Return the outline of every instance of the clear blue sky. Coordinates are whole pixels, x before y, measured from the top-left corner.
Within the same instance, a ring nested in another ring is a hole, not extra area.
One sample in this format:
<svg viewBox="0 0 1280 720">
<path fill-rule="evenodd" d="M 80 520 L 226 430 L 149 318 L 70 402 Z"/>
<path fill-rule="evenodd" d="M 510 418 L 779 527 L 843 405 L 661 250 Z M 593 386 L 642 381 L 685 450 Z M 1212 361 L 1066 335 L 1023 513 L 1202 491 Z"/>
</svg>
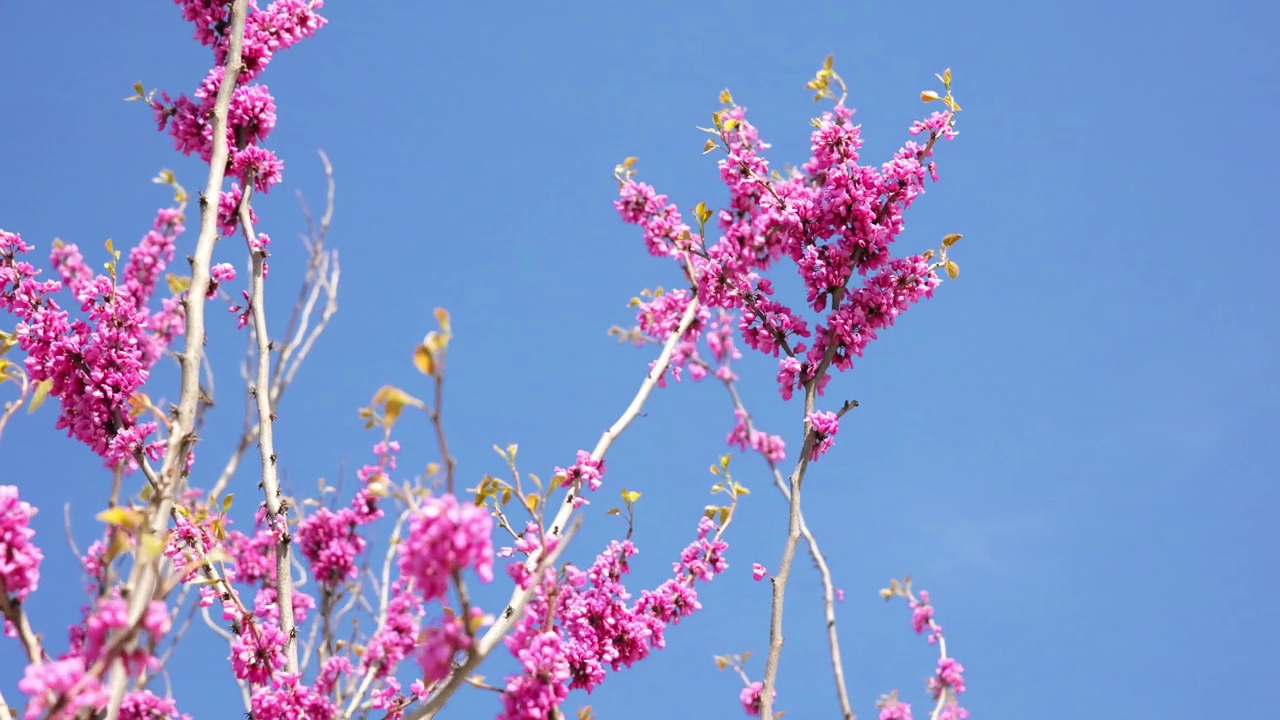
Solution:
<svg viewBox="0 0 1280 720">
<path fill-rule="evenodd" d="M 447 423 L 467 481 L 502 468 L 490 445 L 520 442 L 523 469 L 544 475 L 593 443 L 631 396 L 652 354 L 615 344 L 604 331 L 631 318 L 624 304 L 642 288 L 679 283 L 674 266 L 646 256 L 639 234 L 615 216 L 613 164 L 637 154 L 641 175 L 684 207 L 723 196 L 699 131 L 726 85 L 774 147 L 773 164 L 802 163 L 814 106 L 802 85 L 829 52 L 849 82 L 873 162 L 900 146 L 936 71 L 953 67 L 962 135 L 939 152 L 942 180 L 912 209 L 899 251 L 925 249 L 955 231 L 963 275 L 887 331 L 834 393 L 862 402 L 807 485 L 808 519 L 825 543 L 846 602 L 839 609 L 851 687 L 861 717 L 873 717 L 875 697 L 896 687 L 921 706 L 935 651 L 911 633 L 906 608 L 876 598 L 887 578 L 912 572 L 934 598 L 954 652 L 968 669 L 966 703 L 976 719 L 1264 716 L 1275 709 L 1270 694 L 1280 556 L 1275 538 L 1277 399 L 1276 290 L 1270 276 L 1277 151 L 1268 129 L 1280 106 L 1273 3 L 1085 2 L 1069 3 L 822 3 L 688 2 L 542 4 L 330 2 L 330 27 L 278 58 L 264 77 L 281 109 L 269 145 L 286 160 L 285 181 L 258 208 L 278 247 L 270 281 L 275 323 L 283 323 L 300 265 L 295 189 L 322 202 L 321 147 L 333 158 L 339 190 L 331 243 L 342 251 L 342 308 L 281 410 L 278 447 L 288 483 L 301 490 L 365 462 L 372 441 L 354 413 L 385 381 L 426 392 L 408 357 L 440 304 L 455 317 Z M 55 236 L 94 252 L 108 236 L 125 246 L 143 235 L 166 194 L 148 181 L 167 166 L 191 189 L 204 185 L 199 165 L 177 156 L 142 105 L 121 102 L 136 81 L 176 93 L 193 90 L 211 62 L 172 3 L 0 4 L 0 39 L 9 67 L 1 76 L 0 225 L 46 251 Z M 669 634 L 669 647 L 586 698 L 602 718 L 739 717 L 737 680 L 714 669 L 712 653 L 756 651 L 750 671 L 759 678 L 766 641 L 767 585 L 750 582 L 751 562 L 776 567 L 786 515 L 753 456 L 736 460 L 738 478 L 754 488 L 730 534 L 732 570 L 702 593 L 706 609 Z M 663 390 L 608 458 L 610 495 L 622 485 L 641 490 L 635 587 L 658 582 L 693 529 L 733 416 L 716 384 Z M 89 452 L 54 432 L 51 406 L 11 424 L 1 443 L 8 482 L 43 509 L 35 524 L 49 559 L 31 615 L 56 652 L 81 600 L 62 532 L 62 503 L 70 501 L 83 548 L 110 482 Z M 779 706 L 796 719 L 833 716 L 815 574 L 802 561 L 792 587 Z M 224 648 L 200 640 L 174 665 L 181 707 L 199 718 L 236 717 Z M 211 345 L 225 401 L 200 453 L 206 474 L 219 469 L 242 417 L 234 386 L 241 345 L 230 314 L 218 310 Z M 745 394 L 761 425 L 795 443 L 799 412 L 776 398 L 770 362 L 742 362 Z M 576 542 L 575 559 L 586 562 L 621 525 L 597 512 Z M 404 425 L 406 470 L 436 458 L 425 422 Z M 13 700 L 21 652 L 9 641 L 0 656 L 0 687 Z M 492 717 L 495 699 L 473 692 L 452 713 Z M 162 371 L 151 394 L 174 396 L 173 373 Z M 231 242 L 217 256 L 243 266 L 242 243 Z"/>
</svg>

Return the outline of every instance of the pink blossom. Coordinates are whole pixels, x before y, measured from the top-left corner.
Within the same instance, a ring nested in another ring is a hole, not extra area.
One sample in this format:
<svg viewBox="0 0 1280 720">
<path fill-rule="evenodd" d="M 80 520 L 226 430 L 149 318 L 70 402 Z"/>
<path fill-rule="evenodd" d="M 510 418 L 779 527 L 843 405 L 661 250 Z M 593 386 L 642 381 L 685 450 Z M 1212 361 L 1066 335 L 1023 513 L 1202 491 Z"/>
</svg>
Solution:
<svg viewBox="0 0 1280 720">
<path fill-rule="evenodd" d="M 41 551 L 31 540 L 36 532 L 28 524 L 37 511 L 32 505 L 19 499 L 17 486 L 3 485 L 0 489 L 0 591 L 19 602 L 37 589 L 43 556 Z M 10 629 L 6 621 L 6 635 Z"/>
<path fill-rule="evenodd" d="M 752 576 L 754 581 L 759 581 L 767 575 L 767 570 L 761 563 L 753 563 L 752 568 Z"/>
<path fill-rule="evenodd" d="M 757 681 L 752 683 L 743 689 L 740 694 L 740 701 L 746 714 L 753 717 L 759 716 L 761 708 L 761 697 L 763 690 L 763 683 Z M 777 693 L 775 689 L 772 693 L 772 697 L 776 699 Z"/>
<path fill-rule="evenodd" d="M 492 581 L 493 550 L 491 540 L 492 522 L 487 509 L 469 502 L 461 504 L 452 494 L 422 499 L 420 508 L 411 516 L 409 533 L 398 549 L 399 567 L 403 577 L 410 578 L 427 601 L 445 597 L 452 572 L 471 567 L 484 582 Z"/>
<path fill-rule="evenodd" d="M 593 491 L 602 486 L 602 478 L 605 468 L 603 461 L 594 459 L 591 454 L 583 450 L 578 450 L 576 463 L 568 469 L 556 467 L 555 473 L 564 477 L 566 485 L 572 485 L 577 482 L 582 481 Z"/>
<path fill-rule="evenodd" d="M 332 703 L 313 688 L 301 683 L 300 677 L 296 674 L 281 673 L 266 687 L 261 687 L 255 690 L 251 698 L 251 714 L 255 720 L 297 720 L 301 718 L 308 720 L 332 720 L 338 717 L 339 711 Z"/>
<path fill-rule="evenodd" d="M 807 414 L 805 419 L 814 435 L 814 441 L 809 460 L 816 461 L 823 454 L 827 452 L 834 443 L 834 438 L 838 430 L 839 422 L 835 413 L 828 411 L 821 411 Z"/>
</svg>

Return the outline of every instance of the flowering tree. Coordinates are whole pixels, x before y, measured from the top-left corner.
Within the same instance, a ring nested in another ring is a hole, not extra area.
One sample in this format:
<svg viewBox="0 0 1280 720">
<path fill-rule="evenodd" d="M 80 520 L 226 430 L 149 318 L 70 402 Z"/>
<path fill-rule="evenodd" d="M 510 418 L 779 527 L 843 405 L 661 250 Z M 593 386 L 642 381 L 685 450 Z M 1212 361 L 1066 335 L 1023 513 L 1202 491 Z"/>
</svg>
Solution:
<svg viewBox="0 0 1280 720">
<path fill-rule="evenodd" d="M 225 641 L 230 668 L 251 718 L 434 717 L 464 684 L 500 693 L 502 719 L 559 717 L 571 690 L 587 691 L 663 646 L 670 627 L 701 608 L 696 587 L 728 569 L 726 536 L 746 487 L 732 477 L 728 454 L 714 467 L 716 503 L 688 522 L 689 542 L 663 583 L 637 592 L 623 583 L 635 546 L 627 536 L 609 543 L 586 569 L 559 561 L 588 512 L 588 497 L 606 485 L 605 456 L 654 392 L 670 379 L 713 379 L 724 385 L 733 415 L 728 445 L 757 453 L 787 503 L 788 533 L 774 573 L 754 562 L 751 575 L 772 584 L 772 607 L 763 674 L 753 682 L 742 654 L 715 657 L 742 677 L 744 712 L 773 719 L 788 579 L 802 539 L 820 571 L 836 698 L 845 719 L 855 717 L 843 676 L 831 572 L 802 512 L 803 480 L 835 442 L 841 418 L 858 404 L 828 400 L 830 385 L 898 315 L 960 272 L 948 253 L 960 235 L 947 235 L 936 250 L 893 258 L 890 247 L 904 228 L 904 213 L 936 174 L 934 145 L 956 135 L 950 71 L 922 99 L 945 107 L 910 127 L 912 140 L 880 167 L 859 164 L 860 132 L 830 57 L 807 87 L 834 106 L 813 122 L 810 158 L 798 169 L 779 174 L 761 155 L 768 147 L 726 89 L 704 150 L 725 153 L 718 165 L 730 202 L 718 212 L 698 203 L 688 223 L 667 197 L 635 179 L 634 157 L 616 167 L 620 219 L 640 227 L 648 251 L 677 263 L 687 287 L 636 298 L 636 326 L 610 331 L 625 341 L 660 347 L 633 400 L 595 445 L 546 479 L 519 471 L 515 446 L 500 450 L 511 475 L 461 487 L 442 417 L 451 318 L 444 310 L 411 357 L 434 393 L 427 402 L 393 386 L 382 387 L 361 414 L 378 437 L 353 497 L 296 498 L 282 492 L 273 437 L 277 406 L 337 308 L 338 260 L 325 244 L 332 208 L 332 172 L 327 211 L 310 229 L 309 261 L 295 310 L 284 331 L 269 326 L 265 309 L 270 238 L 259 230 L 252 197 L 280 184 L 283 164 L 264 144 L 276 122 L 274 99 L 257 80 L 275 55 L 323 28 L 322 0 L 277 0 L 262 8 L 245 0 L 176 0 L 200 43 L 213 49 L 213 67 L 190 97 L 134 88 L 179 151 L 209 163 L 188 276 L 168 272 L 184 236 L 190 195 L 167 170 L 156 179 L 174 190 L 175 206 L 158 210 L 152 228 L 125 258 L 108 241 L 105 273 L 94 270 L 78 246 L 55 243 L 49 258 L 55 280 L 24 258 L 34 249 L 14 233 L 0 231 L 0 303 L 16 320 L 14 331 L 0 335 L 3 350 L 26 353 L 21 364 L 0 357 L 0 372 L 19 392 L 0 418 L 0 432 L 19 407 L 58 401 L 57 428 L 94 451 L 113 478 L 100 537 L 81 557 L 89 599 L 65 638 L 34 630 L 22 606 L 37 592 L 43 554 L 29 525 L 35 510 L 13 485 L 0 486 L 0 604 L 6 634 L 26 656 L 21 703 L 0 698 L 1 708 L 26 718 L 187 718 L 179 698 L 161 697 L 149 689 L 183 636 L 178 614 L 193 606 Z M 205 353 L 206 307 L 226 296 L 249 341 L 244 387 L 254 414 L 221 472 L 197 461 L 198 437 L 212 406 Z M 738 344 L 777 359 L 781 397 L 802 406 L 792 454 L 784 438 L 757 428 L 737 389 Z M 909 602 L 912 627 L 940 649 L 938 665 L 928 684 L 932 717 L 961 718 L 962 667 L 949 656 L 927 592 L 914 593 L 908 578 L 880 592 Z M 435 430 L 440 462 L 426 477 L 398 478 L 396 424 L 405 411 L 424 411 Z M 240 462 L 257 445 L 261 496 L 250 528 L 234 529 L 229 513 Z M 175 404 L 163 409 L 150 397 L 149 373 L 167 356 L 176 359 L 181 381 Z M 504 606 L 485 609 L 472 601 L 467 582 L 494 582 L 498 562 L 512 591 Z M 474 671 L 501 643 L 519 667 L 499 688 L 485 683 Z M 894 692 L 877 703 L 881 719 L 910 718 L 912 708 Z M 798 274 L 806 297 L 787 300 L 772 282 L 790 269 Z M 241 279 L 230 261 L 234 237 L 243 237 L 250 273 Z M 622 489 L 622 506 L 605 512 L 632 518 L 639 493 Z M 381 558 L 369 557 L 377 537 L 388 538 Z M 191 485 L 195 477 L 215 478 L 208 489 Z"/>
</svg>

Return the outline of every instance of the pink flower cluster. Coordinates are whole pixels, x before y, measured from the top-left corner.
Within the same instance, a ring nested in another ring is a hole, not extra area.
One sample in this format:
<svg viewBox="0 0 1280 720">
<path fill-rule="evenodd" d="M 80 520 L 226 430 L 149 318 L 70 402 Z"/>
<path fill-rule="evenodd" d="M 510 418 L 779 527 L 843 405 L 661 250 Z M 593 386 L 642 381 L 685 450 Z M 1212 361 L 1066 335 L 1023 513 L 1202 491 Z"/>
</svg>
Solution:
<svg viewBox="0 0 1280 720">
<path fill-rule="evenodd" d="M 29 698 L 24 718 L 39 718 L 55 707 L 62 708 L 55 717 L 71 717 L 80 709 L 98 710 L 107 704 L 108 696 L 99 676 L 88 672 L 96 663 L 110 659 L 120 659 L 130 675 L 135 676 L 144 669 L 154 670 L 159 662 L 145 649 L 148 644 L 155 647 L 169 631 L 171 622 L 168 606 L 160 601 L 151 601 L 142 617 L 142 630 L 150 639 L 126 654 L 110 648 L 108 641 L 110 633 L 128 626 L 128 609 L 126 601 L 119 597 L 103 597 L 93 607 L 85 607 L 83 624 L 70 627 L 70 651 L 55 660 L 28 664 L 17 687 Z M 175 717 L 173 701 L 162 700 L 147 693 L 132 693 L 132 700 L 126 699 L 135 714 L 145 710 L 157 710 L 158 715 L 125 715 L 122 710 L 122 717 Z"/>
<path fill-rule="evenodd" d="M 591 491 L 595 491 L 601 487 L 605 467 L 602 460 L 595 460 L 588 451 L 578 450 L 576 457 L 576 463 L 568 469 L 558 467 L 554 468 L 555 473 L 564 477 L 566 486 L 580 481 L 587 485 Z"/>
<path fill-rule="evenodd" d="M 735 426 L 725 441 L 731 446 L 736 446 L 743 450 L 750 448 L 760 453 L 771 463 L 779 463 L 785 459 L 785 442 L 780 436 L 772 435 L 748 427 L 748 416 L 743 410 L 735 410 Z"/>
<path fill-rule="evenodd" d="M 505 644 L 520 662 L 522 673 L 507 678 L 502 720 L 530 720 L 547 717 L 548 710 L 562 703 L 570 689 L 584 689 L 589 693 L 605 679 L 605 666 L 617 671 L 647 657 L 651 650 L 665 647 L 665 627 L 701 608 L 693 585 L 695 580 L 709 580 L 728 567 L 722 556 L 728 544 L 708 536 L 717 526 L 705 516 L 699 524 L 698 539 L 683 550 L 680 561 L 673 564 L 675 576 L 651 591 L 645 590 L 633 604 L 626 602 L 632 598 L 621 579 L 629 571 L 628 559 L 638 551 L 630 541 L 611 542 L 585 573 L 571 565 L 565 566 L 563 582 L 557 584 L 551 571 L 536 588 L 536 594 Z"/>
<path fill-rule="evenodd" d="M 407 657 L 418 643 L 419 619 L 424 605 L 410 590 L 407 581 L 399 580 L 392 585 L 385 621 L 369 641 L 362 662 L 362 667 L 372 667 L 377 669 L 377 678 L 389 676 L 403 659 Z"/>
<path fill-rule="evenodd" d="M 244 66 L 237 79 L 228 113 L 227 140 L 230 151 L 227 172 L 240 180 L 242 187 L 252 182 L 260 192 L 266 192 L 281 180 L 283 164 L 273 152 L 260 146 L 275 126 L 276 112 L 274 100 L 266 86 L 250 83 L 264 70 L 276 53 L 312 35 L 328 21 L 315 12 L 324 5 L 323 0 L 276 0 L 262 10 L 253 2 L 247 18 L 241 55 Z M 211 159 L 213 146 L 212 113 L 224 73 L 224 66 L 229 45 L 230 2 L 202 0 L 175 0 L 182 8 L 183 17 L 196 25 L 195 37 L 198 41 L 215 48 L 215 65 L 191 98 L 183 94 L 175 101 L 166 93 L 151 103 L 160 129 L 168 128 L 178 150 L 187 155 L 197 153 L 206 163 Z M 225 235 L 233 234 L 236 222 L 233 213 L 223 214 L 222 230 Z M 238 189 L 234 185 L 232 191 L 223 193 L 220 204 L 234 207 L 238 200 L 228 201 Z"/>
<path fill-rule="evenodd" d="M 411 518 L 408 537 L 400 544 L 398 560 L 401 577 L 413 580 L 414 585 L 427 601 L 445 598 L 452 572 L 472 567 L 483 582 L 491 582 L 493 578 L 493 550 L 491 542 L 492 521 L 486 508 L 470 503 L 461 503 L 452 494 L 425 498 Z"/>
<path fill-rule="evenodd" d="M 959 705 L 958 696 L 964 693 L 966 689 L 963 677 L 964 667 L 953 658 L 945 656 L 939 658 L 935 675 L 927 680 L 927 688 L 935 701 L 942 703 L 938 717 L 942 720 L 963 720 L 969 717 L 969 712 Z M 913 630 L 919 635 L 929 630 L 928 641 L 932 646 L 942 639 L 943 628 L 933 619 L 934 611 L 927 591 L 920 591 L 918 600 L 908 598 L 912 613 L 911 622 Z M 911 720 L 910 706 L 899 703 L 893 698 L 882 703 L 881 720 Z"/>
<path fill-rule="evenodd" d="M 395 454 L 400 448 L 398 441 L 376 443 L 372 451 L 381 458 L 379 464 L 363 466 L 357 475 L 364 485 L 358 490 L 349 507 L 336 511 L 324 507 L 303 519 L 298 528 L 297 539 L 299 550 L 309 562 L 312 575 L 322 587 L 330 589 L 358 575 L 356 560 L 366 547 L 365 539 L 358 534 L 357 528 L 371 523 L 383 517 L 376 494 L 369 486 L 370 481 L 380 478 L 388 471 L 396 468 Z"/>
<path fill-rule="evenodd" d="M 755 681 L 743 689 L 740 694 L 740 701 L 747 716 L 756 717 L 760 715 L 761 705 L 761 697 L 763 690 L 763 682 Z M 775 689 L 772 693 L 772 697 L 776 699 L 777 693 Z"/>
<path fill-rule="evenodd" d="M 761 152 L 769 147 L 746 119 L 746 109 L 736 105 L 719 113 L 718 136 L 728 156 L 719 162 L 720 177 L 730 192 L 729 205 L 714 215 L 722 237 L 712 244 L 684 222 L 678 208 L 650 186 L 623 174 L 616 208 L 623 221 L 640 226 L 648 252 L 680 262 L 697 285 L 697 297 L 704 307 L 740 313 L 738 328 L 742 341 L 759 352 L 780 358 L 779 389 L 786 400 L 799 388 L 817 381 L 817 394 L 824 392 L 828 366 L 847 371 L 872 339 L 912 304 L 931 295 L 940 280 L 923 255 L 891 259 L 888 248 L 903 230 L 903 213 L 923 191 L 925 175 L 934 171 L 930 158 L 935 141 L 955 137 L 950 113 L 937 113 L 911 127 L 911 135 L 929 134 L 926 145 L 909 141 L 881 167 L 859 165 L 862 136 L 851 109 L 840 104 L 813 123 L 810 160 L 786 177 L 773 175 Z M 660 341 L 668 336 L 691 299 L 687 292 L 675 290 L 642 305 L 639 319 L 641 332 Z M 794 264 L 815 319 L 775 298 L 774 283 L 764 274 L 785 257 Z M 675 371 L 696 353 L 683 346 L 697 339 L 691 329 L 671 362 Z M 729 442 L 745 446 L 754 442 L 736 429 Z M 829 449 L 833 430 L 814 451 L 819 454 Z M 866 278 L 860 287 L 850 287 L 855 274 Z"/>
<path fill-rule="evenodd" d="M 815 439 L 813 447 L 810 452 L 810 461 L 817 461 L 819 456 L 826 453 L 834 443 L 834 438 L 838 430 L 839 422 L 835 413 L 828 411 L 807 413 L 805 420 L 810 427 Z"/>
<path fill-rule="evenodd" d="M 90 447 L 111 469 L 124 462 L 128 468 L 136 467 L 134 456 L 139 451 L 156 460 L 162 451 L 161 441 L 147 442 L 156 427 L 155 422 L 138 422 L 128 403 L 146 382 L 153 366 L 169 343 L 183 330 L 182 305 L 175 299 L 166 300 L 161 311 L 153 313 L 147 307 L 161 273 L 173 257 L 176 237 L 183 231 L 181 209 L 166 209 L 159 211 L 152 229 L 131 252 L 122 274 L 95 275 L 76 246 L 56 244 L 50 258 L 62 281 L 38 281 L 39 271 L 18 257 L 32 250 L 18 235 L 0 231 L 0 306 L 19 318 L 16 334 L 20 347 L 28 354 L 24 364 L 32 381 L 50 381 L 50 394 L 60 400 L 61 410 L 56 426 Z M 87 317 L 73 320 L 51 296 L 64 287 L 70 291 Z"/>
<path fill-rule="evenodd" d="M 17 486 L 3 485 L 0 489 L 0 593 L 20 602 L 37 589 L 40 575 L 40 566 L 43 559 L 42 551 L 31 540 L 35 532 L 29 525 L 31 519 L 38 511 L 28 503 L 19 499 Z M 15 632 L 7 618 L 5 624 L 5 634 L 13 638 Z"/>
</svg>

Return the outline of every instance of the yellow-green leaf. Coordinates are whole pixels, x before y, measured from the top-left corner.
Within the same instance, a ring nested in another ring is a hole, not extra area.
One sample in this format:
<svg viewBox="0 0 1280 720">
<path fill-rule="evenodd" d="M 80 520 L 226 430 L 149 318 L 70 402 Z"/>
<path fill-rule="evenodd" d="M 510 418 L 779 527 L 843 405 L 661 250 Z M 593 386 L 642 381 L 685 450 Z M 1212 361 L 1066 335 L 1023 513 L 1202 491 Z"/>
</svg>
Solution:
<svg viewBox="0 0 1280 720">
<path fill-rule="evenodd" d="M 735 482 L 733 485 L 733 489 L 735 496 L 742 496 L 750 494 L 750 490 L 744 486 L 740 484 Z"/>
<path fill-rule="evenodd" d="M 414 364 L 419 371 L 425 375 L 430 376 L 434 374 L 435 363 L 431 350 L 425 345 L 418 345 L 415 349 L 413 355 L 413 360 Z"/>
<path fill-rule="evenodd" d="M 730 514 L 731 510 L 729 506 L 724 506 L 719 509 L 719 525 L 723 526 L 726 522 Z"/>
<path fill-rule="evenodd" d="M 719 101 L 724 104 L 732 104 L 733 100 L 728 88 L 724 88 L 719 95 Z"/>
<path fill-rule="evenodd" d="M 961 234 L 955 233 L 946 235 L 942 239 L 942 243 L 944 247 L 951 247 L 963 237 Z"/>
<path fill-rule="evenodd" d="M 738 125 L 738 120 L 733 118 L 728 118 L 724 123 L 724 131 L 731 131 Z"/>
<path fill-rule="evenodd" d="M 441 307 L 437 307 L 434 311 L 434 315 L 441 327 L 441 330 L 445 333 L 451 333 L 450 320 L 450 316 L 447 310 Z"/>
<path fill-rule="evenodd" d="M 622 496 L 625 502 L 629 505 L 634 504 L 641 496 L 641 492 L 622 490 Z"/>
<path fill-rule="evenodd" d="M 385 385 L 375 395 L 373 399 L 374 404 L 383 406 L 383 415 L 388 423 L 396 422 L 404 407 L 408 405 L 420 408 L 424 406 L 421 401 L 398 388 L 390 385 Z"/>
<path fill-rule="evenodd" d="M 524 504 L 530 513 L 536 513 L 537 508 L 541 499 L 540 496 L 534 494 L 530 494 L 525 497 Z"/>
<path fill-rule="evenodd" d="M 143 514 L 137 510 L 118 506 L 102 511 L 96 515 L 96 519 L 107 524 L 119 526 L 131 529 L 134 529 L 140 526 L 144 518 Z"/>
<path fill-rule="evenodd" d="M 731 454 L 724 454 L 719 460 L 719 464 L 721 469 L 727 471 L 729 467 L 731 459 Z"/>
<path fill-rule="evenodd" d="M 224 513 L 229 511 L 231 507 L 233 502 L 234 494 L 229 492 L 222 500 L 222 508 Z"/>
<path fill-rule="evenodd" d="M 723 671 L 727 667 L 729 663 L 729 658 L 722 656 L 714 656 L 714 660 L 719 670 Z"/>
<path fill-rule="evenodd" d="M 921 92 L 921 100 L 926 103 L 942 99 L 936 91 L 929 90 Z"/>
<path fill-rule="evenodd" d="M 629 169 L 638 161 L 638 157 L 631 156 L 624 159 L 622 166 Z"/>
<path fill-rule="evenodd" d="M 713 139 L 709 138 L 704 145 L 703 154 L 706 154 L 714 150 L 718 146 L 717 142 Z"/>
<path fill-rule="evenodd" d="M 52 379 L 41 380 L 36 386 L 29 406 L 28 412 L 33 413 L 44 403 L 52 386 Z"/>
<path fill-rule="evenodd" d="M 952 260 L 947 260 L 945 266 L 948 277 L 953 280 L 958 278 L 960 271 L 958 264 Z"/>
<path fill-rule="evenodd" d="M 718 482 L 712 485 L 711 491 L 713 494 L 721 492 L 724 490 L 724 485 Z"/>
<path fill-rule="evenodd" d="M 710 472 L 714 475 L 718 475 L 720 474 L 720 470 L 718 466 L 717 465 L 713 465 L 711 466 L 710 467 Z"/>
<path fill-rule="evenodd" d="M 191 281 L 191 277 L 179 276 L 169 272 L 166 276 L 167 284 L 171 292 L 176 295 L 185 291 L 190 287 Z"/>
</svg>

